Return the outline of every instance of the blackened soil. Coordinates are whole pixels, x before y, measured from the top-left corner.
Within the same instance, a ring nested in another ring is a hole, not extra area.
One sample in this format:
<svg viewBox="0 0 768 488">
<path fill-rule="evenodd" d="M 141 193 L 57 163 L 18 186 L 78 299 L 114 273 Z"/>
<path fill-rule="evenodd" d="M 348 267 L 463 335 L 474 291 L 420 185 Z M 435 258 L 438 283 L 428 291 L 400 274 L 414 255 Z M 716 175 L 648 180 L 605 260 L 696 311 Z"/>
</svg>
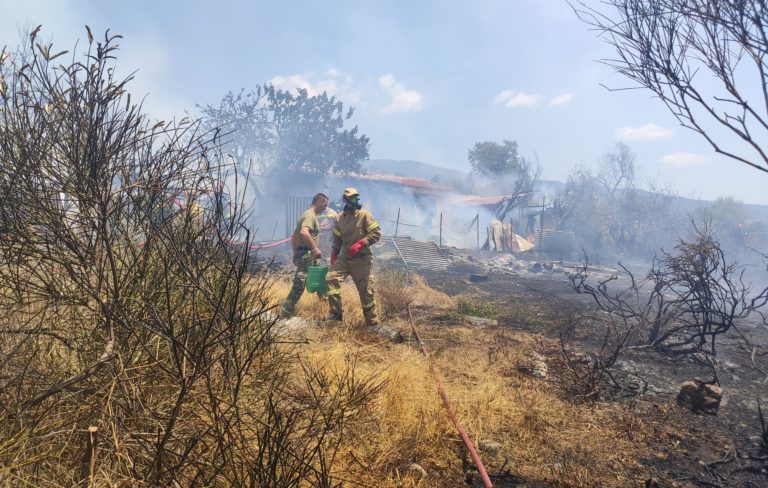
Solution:
<svg viewBox="0 0 768 488">
<path fill-rule="evenodd" d="M 718 414 L 714 416 L 691 413 L 676 405 L 675 399 L 681 383 L 692 378 L 711 379 L 711 371 L 690 358 L 665 356 L 653 350 L 635 349 L 623 353 L 619 366 L 636 371 L 648 384 L 648 391 L 642 396 L 626 403 L 627 407 L 653 425 L 658 437 L 650 441 L 659 443 L 658 455 L 641 461 L 651 474 L 645 486 L 768 487 L 768 462 L 759 460 L 761 432 L 756 399 L 762 395 L 764 410 L 768 410 L 768 385 L 765 374 L 757 369 L 768 370 L 768 328 L 756 320 L 739 327 L 757 350 L 754 356 L 739 334 L 731 331 L 719 341 L 717 373 L 724 395 Z M 443 273 L 424 276 L 429 285 L 452 296 L 466 296 L 496 302 L 502 309 L 499 326 L 519 329 L 559 339 L 564 328 L 582 314 L 588 314 L 593 307 L 590 297 L 576 294 L 563 274 L 490 275 L 486 282 L 472 282 L 469 275 Z M 592 331 L 575 328 L 563 338 L 566 349 L 585 355 L 598 354 L 604 337 Z M 559 374 L 557 364 L 565 364 L 562 350 L 543 351 L 552 365 L 553 374 Z"/>
</svg>

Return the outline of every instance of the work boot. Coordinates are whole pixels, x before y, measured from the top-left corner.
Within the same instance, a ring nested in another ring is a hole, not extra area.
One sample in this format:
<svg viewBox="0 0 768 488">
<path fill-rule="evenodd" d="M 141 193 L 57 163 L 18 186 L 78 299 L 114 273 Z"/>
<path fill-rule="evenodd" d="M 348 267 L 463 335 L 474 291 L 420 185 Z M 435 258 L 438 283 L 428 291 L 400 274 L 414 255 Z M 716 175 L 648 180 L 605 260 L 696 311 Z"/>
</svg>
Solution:
<svg viewBox="0 0 768 488">
<path fill-rule="evenodd" d="M 290 318 L 295 312 L 295 304 L 287 299 L 282 302 L 282 304 L 278 318 L 283 319 Z"/>
<path fill-rule="evenodd" d="M 326 327 L 342 325 L 343 321 L 343 317 L 341 315 L 330 313 L 325 320 L 321 322 L 322 326 Z"/>
</svg>

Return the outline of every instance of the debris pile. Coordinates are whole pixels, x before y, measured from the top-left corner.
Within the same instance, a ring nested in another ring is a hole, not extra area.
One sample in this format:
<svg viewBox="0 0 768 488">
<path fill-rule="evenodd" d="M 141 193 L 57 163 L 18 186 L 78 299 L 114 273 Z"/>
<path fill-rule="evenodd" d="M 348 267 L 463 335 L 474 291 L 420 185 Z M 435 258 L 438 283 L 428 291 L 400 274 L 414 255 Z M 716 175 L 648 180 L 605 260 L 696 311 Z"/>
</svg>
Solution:
<svg viewBox="0 0 768 488">
<path fill-rule="evenodd" d="M 465 273 L 475 275 L 502 274 L 512 275 L 533 274 L 564 274 L 568 271 L 575 269 L 575 265 L 569 265 L 559 261 L 548 261 L 526 260 L 507 253 L 490 256 L 464 255 L 451 255 L 452 264 L 448 270 L 457 273 Z"/>
</svg>

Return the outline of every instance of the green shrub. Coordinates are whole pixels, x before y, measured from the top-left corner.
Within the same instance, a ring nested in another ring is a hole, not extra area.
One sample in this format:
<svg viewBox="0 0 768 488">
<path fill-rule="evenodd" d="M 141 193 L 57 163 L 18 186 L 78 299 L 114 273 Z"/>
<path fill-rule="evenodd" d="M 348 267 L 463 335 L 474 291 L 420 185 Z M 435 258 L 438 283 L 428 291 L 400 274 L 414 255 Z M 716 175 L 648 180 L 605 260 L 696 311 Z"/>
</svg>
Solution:
<svg viewBox="0 0 768 488">
<path fill-rule="evenodd" d="M 457 301 L 457 312 L 462 315 L 466 315 L 492 319 L 497 319 L 501 314 L 501 308 L 497 303 L 489 301 L 472 298 L 463 298 Z"/>
</svg>

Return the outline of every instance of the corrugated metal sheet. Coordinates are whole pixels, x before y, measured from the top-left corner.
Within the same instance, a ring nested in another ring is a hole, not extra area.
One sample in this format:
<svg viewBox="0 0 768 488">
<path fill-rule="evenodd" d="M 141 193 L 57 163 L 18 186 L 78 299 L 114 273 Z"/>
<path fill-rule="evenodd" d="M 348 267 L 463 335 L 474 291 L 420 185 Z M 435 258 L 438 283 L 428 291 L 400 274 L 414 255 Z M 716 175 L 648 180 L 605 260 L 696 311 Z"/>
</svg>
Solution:
<svg viewBox="0 0 768 488">
<path fill-rule="evenodd" d="M 292 235 L 299 218 L 309 207 L 312 201 L 312 197 L 307 197 L 295 196 L 286 198 L 286 236 Z"/>
<path fill-rule="evenodd" d="M 421 270 L 431 270 L 438 271 L 445 270 L 451 264 L 449 259 L 441 249 L 433 241 L 418 241 L 405 237 L 383 236 L 380 242 L 381 250 L 380 255 L 399 258 L 407 268 Z"/>
<path fill-rule="evenodd" d="M 538 251 L 547 252 L 569 253 L 573 251 L 575 243 L 575 235 L 573 231 L 556 231 L 548 229 L 544 229 L 542 237 L 541 229 L 535 229 L 535 244 Z"/>
</svg>

